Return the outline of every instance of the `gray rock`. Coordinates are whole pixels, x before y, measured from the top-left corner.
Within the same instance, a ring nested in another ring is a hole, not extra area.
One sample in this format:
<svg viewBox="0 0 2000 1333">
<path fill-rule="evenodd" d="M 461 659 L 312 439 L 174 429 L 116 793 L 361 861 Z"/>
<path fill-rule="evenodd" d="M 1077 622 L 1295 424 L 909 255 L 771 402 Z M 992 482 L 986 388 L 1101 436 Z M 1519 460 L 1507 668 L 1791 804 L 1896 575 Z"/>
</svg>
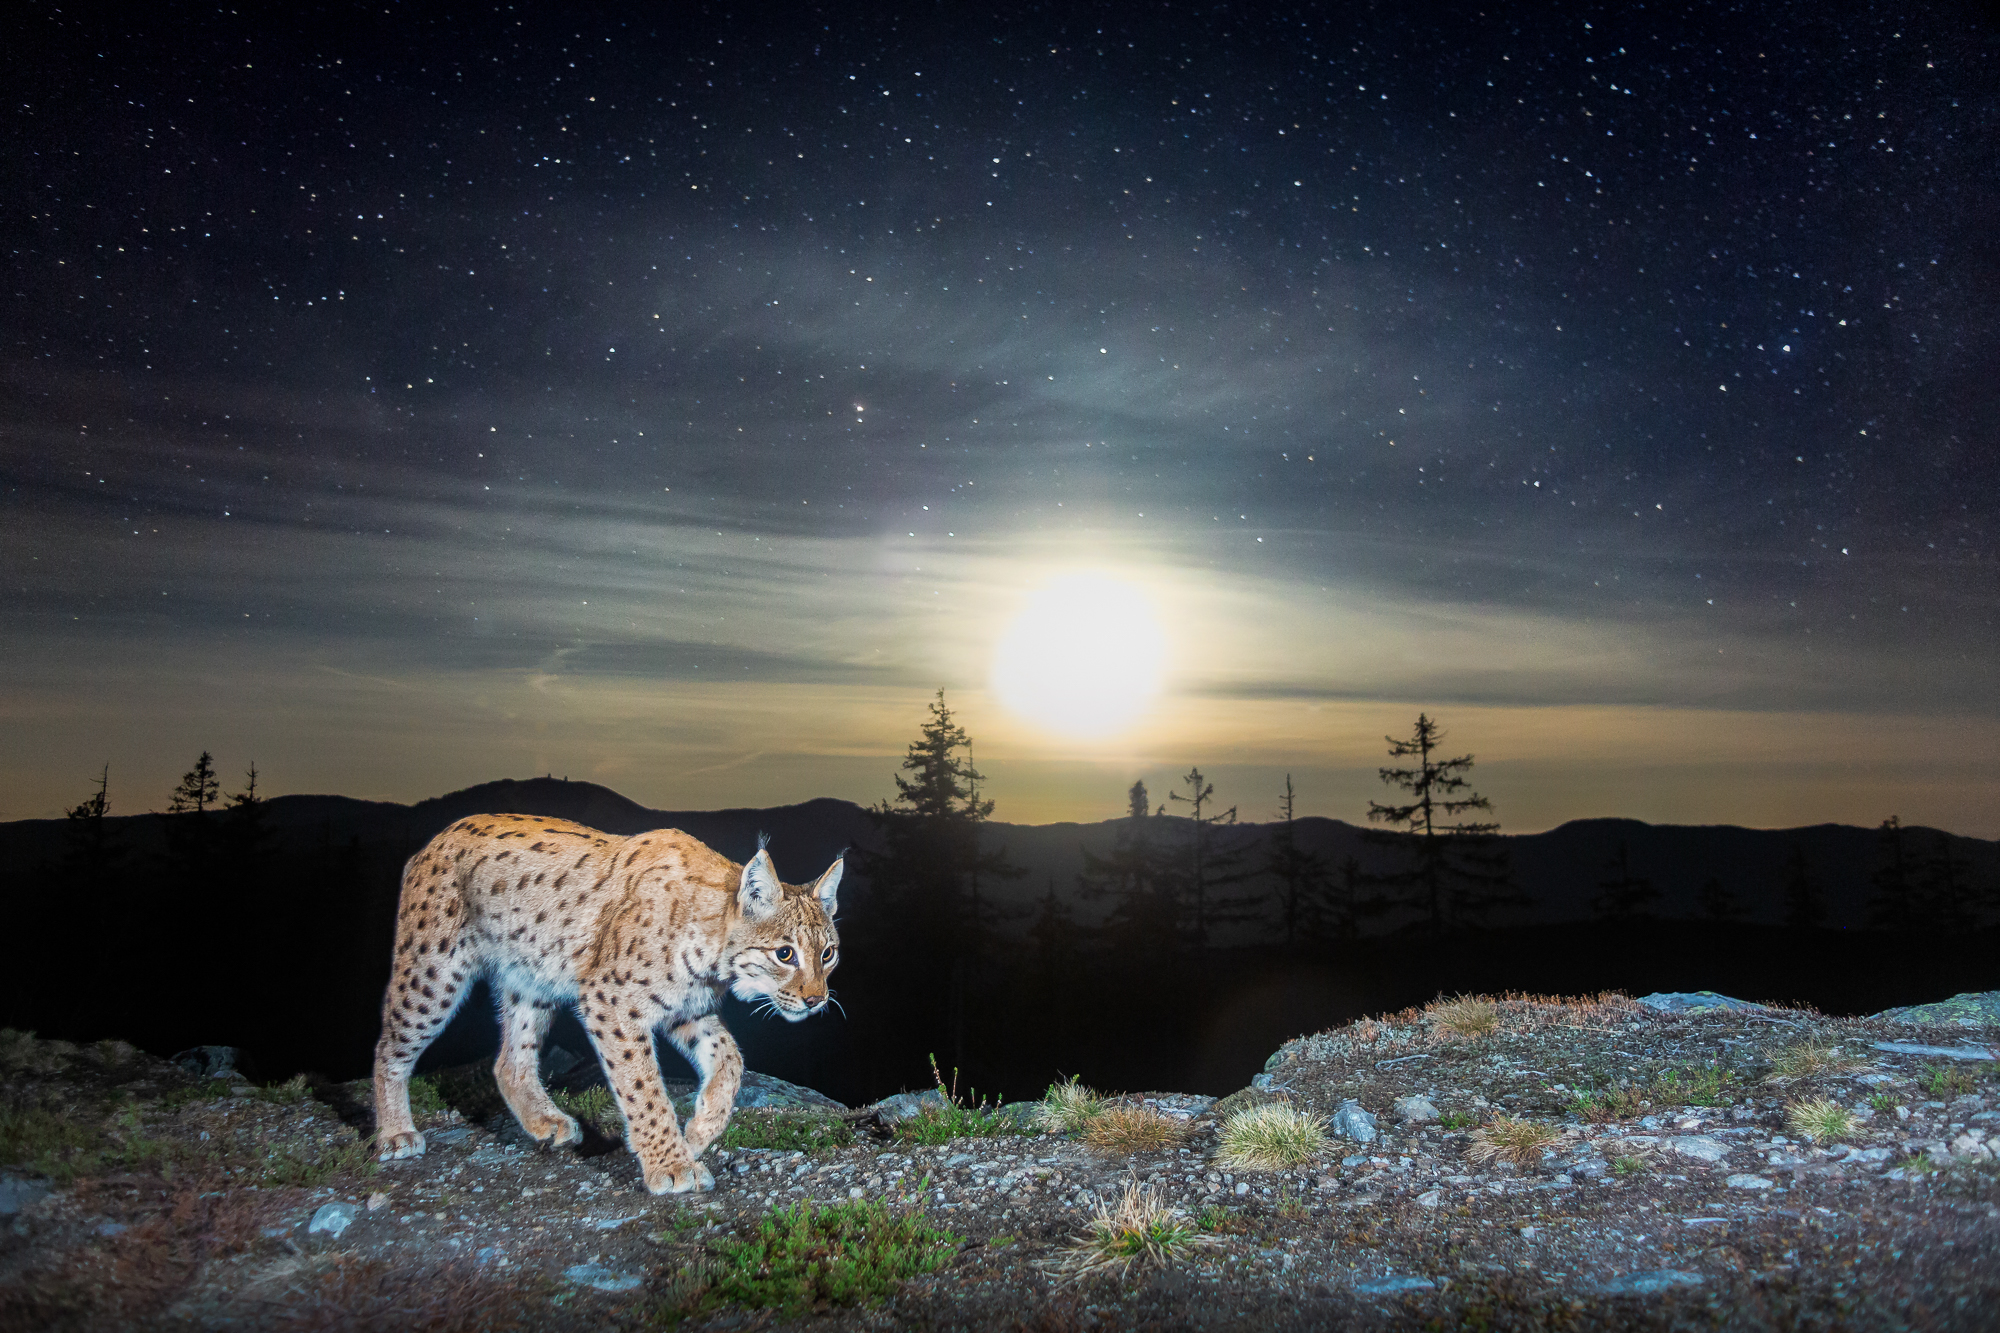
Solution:
<svg viewBox="0 0 2000 1333">
<path fill-rule="evenodd" d="M 1675 1152 L 1683 1156 L 1709 1162 L 1721 1162 L 1730 1152 L 1729 1146 L 1711 1137 L 1690 1135 L 1673 1137 L 1666 1140 L 1667 1145 Z"/>
<path fill-rule="evenodd" d="M 1436 1284 L 1432 1279 L 1417 1276 L 1392 1275 L 1356 1283 L 1356 1292 L 1376 1295 L 1395 1294 L 1404 1292 L 1434 1289 Z"/>
<path fill-rule="evenodd" d="M 1606 1294 L 1653 1294 L 1676 1289 L 1700 1286 L 1706 1281 L 1704 1275 L 1676 1270 L 1662 1269 L 1620 1275 L 1596 1284 L 1596 1289 Z"/>
<path fill-rule="evenodd" d="M 1753 1190 L 1766 1190 L 1774 1187 L 1774 1182 L 1769 1178 L 1752 1174 L 1733 1174 L 1726 1178 L 1725 1183 L 1730 1188 Z"/>
<path fill-rule="evenodd" d="M 1394 1105 L 1394 1112 L 1398 1119 L 1406 1123 L 1421 1124 L 1435 1121 L 1440 1118 L 1440 1113 L 1429 1099 L 1420 1095 L 1413 1095 L 1398 1099 Z"/>
<path fill-rule="evenodd" d="M 1361 1143 L 1373 1143 L 1377 1137 L 1376 1117 L 1364 1109 L 1355 1100 L 1345 1100 L 1329 1121 L 1335 1134 Z"/>
<path fill-rule="evenodd" d="M 613 1293 L 630 1291 L 640 1287 L 643 1278 L 635 1274 L 619 1272 L 596 1263 L 575 1265 L 564 1270 L 563 1276 L 572 1282 L 598 1290 Z"/>
<path fill-rule="evenodd" d="M 893 1124 L 916 1116 L 925 1105 L 942 1106 L 946 1103 L 943 1095 L 935 1089 L 917 1093 L 900 1093 L 880 1100 L 870 1107 L 883 1122 Z"/>
<path fill-rule="evenodd" d="M 428 1147 L 442 1144 L 458 1144 L 467 1140 L 471 1132 L 468 1126 L 458 1125 L 427 1132 L 425 1136 Z"/>
<path fill-rule="evenodd" d="M 848 1109 L 842 1104 L 815 1090 L 764 1074 L 745 1070 L 735 1103 L 737 1108 L 810 1109 L 840 1111 Z"/>
<path fill-rule="evenodd" d="M 1873 1048 L 1891 1053 L 1970 1061 L 1988 1061 L 2000 1059 L 2000 1051 L 1987 1047 L 1970 1045 L 1958 1047 L 1948 1047 L 1911 1043 L 1877 1041 L 1870 1044 Z"/>
<path fill-rule="evenodd" d="M 1714 1009 L 1753 1011 L 1763 1010 L 1768 1006 L 1727 997 L 1709 990 L 1689 993 L 1655 993 L 1639 998 L 1636 1002 L 1659 1012 L 1683 1013 Z"/>
<path fill-rule="evenodd" d="M 1918 1026 L 2000 1027 L 2000 991 L 1961 993 L 1940 1002 L 1887 1009 L 1877 1016 L 1899 1024 Z"/>
<path fill-rule="evenodd" d="M 308 1226 L 308 1234 L 325 1234 L 336 1239 L 354 1222 L 359 1212 L 358 1206 L 350 1202 L 336 1201 L 323 1205 L 313 1214 Z"/>
<path fill-rule="evenodd" d="M 10 1172 L 0 1172 L 0 1216 L 13 1216 L 50 1193 L 50 1182 L 40 1177 Z"/>
<path fill-rule="evenodd" d="M 1289 1052 L 1287 1047 L 1282 1047 L 1268 1058 L 1263 1068 L 1264 1072 L 1268 1073 L 1275 1070 L 1286 1061 Z"/>
<path fill-rule="evenodd" d="M 198 1077 L 219 1078 L 242 1077 L 237 1066 L 240 1055 L 239 1049 L 229 1046 L 208 1045 L 191 1048 L 171 1056 L 171 1063 Z"/>
</svg>

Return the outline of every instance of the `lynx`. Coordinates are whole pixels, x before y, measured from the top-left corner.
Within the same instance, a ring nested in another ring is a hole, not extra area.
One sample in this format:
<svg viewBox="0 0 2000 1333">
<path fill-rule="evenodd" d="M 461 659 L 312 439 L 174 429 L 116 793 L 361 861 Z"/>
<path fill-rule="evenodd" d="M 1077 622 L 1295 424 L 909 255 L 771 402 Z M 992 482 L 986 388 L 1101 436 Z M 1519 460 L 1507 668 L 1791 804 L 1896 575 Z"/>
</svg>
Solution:
<svg viewBox="0 0 2000 1333">
<path fill-rule="evenodd" d="M 494 1072 L 503 1097 L 526 1133 L 554 1148 L 581 1138 L 578 1122 L 555 1106 L 539 1080 L 538 1052 L 557 1004 L 574 1003 L 604 1067 L 649 1191 L 659 1195 L 711 1188 L 714 1177 L 696 1158 L 726 1129 L 739 1087 L 744 1061 L 715 1010 L 724 989 L 797 1021 L 821 1011 L 829 1001 L 827 978 L 838 962 L 839 939 L 833 923 L 844 860 L 839 858 L 810 886 L 782 884 L 760 836 L 758 852 L 741 867 L 678 829 L 620 837 L 568 822 L 516 813 L 464 818 L 436 837 L 406 865 L 400 894 L 392 969 L 373 1071 L 381 1159 L 421 1156 L 426 1146 L 411 1117 L 407 1082 L 413 1065 L 483 974 L 500 1009 L 501 1045 Z M 656 1062 L 651 1033 L 659 1025 L 700 1074 L 697 1103 L 682 1132 Z"/>
</svg>

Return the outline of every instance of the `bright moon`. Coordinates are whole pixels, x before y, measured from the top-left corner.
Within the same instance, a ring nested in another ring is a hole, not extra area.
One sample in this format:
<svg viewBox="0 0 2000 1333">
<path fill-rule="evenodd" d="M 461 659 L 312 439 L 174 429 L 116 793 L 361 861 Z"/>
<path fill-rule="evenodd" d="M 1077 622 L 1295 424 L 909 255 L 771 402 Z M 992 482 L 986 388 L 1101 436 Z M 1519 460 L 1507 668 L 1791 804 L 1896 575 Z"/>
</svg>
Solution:
<svg viewBox="0 0 2000 1333">
<path fill-rule="evenodd" d="M 1166 651 L 1165 637 L 1145 595 L 1138 587 L 1103 575 L 1081 574 L 1062 577 L 1034 593 L 1000 642 L 994 660 L 992 684 L 1000 700 L 1013 712 L 1047 729 L 1076 737 L 1102 736 L 1120 730 L 1143 713 L 1160 691 Z"/>
</svg>

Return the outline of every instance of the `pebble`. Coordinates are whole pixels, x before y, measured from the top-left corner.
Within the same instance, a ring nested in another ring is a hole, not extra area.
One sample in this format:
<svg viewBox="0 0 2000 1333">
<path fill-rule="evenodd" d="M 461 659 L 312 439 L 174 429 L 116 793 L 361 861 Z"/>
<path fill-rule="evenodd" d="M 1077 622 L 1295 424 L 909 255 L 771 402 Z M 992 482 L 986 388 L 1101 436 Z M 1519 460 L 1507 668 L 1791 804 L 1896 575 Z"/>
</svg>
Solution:
<svg viewBox="0 0 2000 1333">
<path fill-rule="evenodd" d="M 1771 1179 L 1757 1175 L 1744 1173 L 1731 1175 L 1725 1179 L 1725 1184 L 1732 1188 L 1754 1190 L 1764 1190 L 1774 1188 L 1774 1183 Z"/>
<path fill-rule="evenodd" d="M 1392 1275 L 1357 1283 L 1355 1287 L 1356 1292 L 1379 1295 L 1434 1289 L 1435 1284 L 1430 1278 L 1404 1275 Z"/>
<path fill-rule="evenodd" d="M 1596 1284 L 1598 1290 L 1606 1294 L 1652 1294 L 1674 1289 L 1702 1285 L 1706 1279 L 1700 1274 L 1677 1270 L 1663 1269 L 1638 1272 L 1617 1276 Z"/>
<path fill-rule="evenodd" d="M 308 1226 L 308 1234 L 326 1234 L 337 1239 L 353 1222 L 360 1211 L 354 1203 L 343 1201 L 335 1201 L 323 1205 L 313 1214 Z"/>
<path fill-rule="evenodd" d="M 1331 1119 L 1332 1128 L 1337 1135 L 1362 1143 L 1373 1143 L 1377 1137 L 1376 1118 L 1352 1099 L 1343 1102 Z"/>
<path fill-rule="evenodd" d="M 634 1290 L 642 1284 L 642 1278 L 635 1274 L 618 1272 L 596 1263 L 574 1265 L 564 1270 L 563 1276 L 572 1282 L 602 1291 L 616 1293 Z"/>
</svg>

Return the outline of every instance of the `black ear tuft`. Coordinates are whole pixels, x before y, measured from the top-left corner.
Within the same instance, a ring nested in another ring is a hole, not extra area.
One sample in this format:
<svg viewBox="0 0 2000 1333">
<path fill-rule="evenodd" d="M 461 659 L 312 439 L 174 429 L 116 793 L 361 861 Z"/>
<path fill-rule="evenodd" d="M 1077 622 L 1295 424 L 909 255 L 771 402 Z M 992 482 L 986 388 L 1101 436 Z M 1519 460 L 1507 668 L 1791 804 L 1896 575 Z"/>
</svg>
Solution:
<svg viewBox="0 0 2000 1333">
<path fill-rule="evenodd" d="M 771 837 L 767 832 L 760 830 L 757 834 L 756 838 L 758 851 L 762 851 L 766 850 Z"/>
</svg>

